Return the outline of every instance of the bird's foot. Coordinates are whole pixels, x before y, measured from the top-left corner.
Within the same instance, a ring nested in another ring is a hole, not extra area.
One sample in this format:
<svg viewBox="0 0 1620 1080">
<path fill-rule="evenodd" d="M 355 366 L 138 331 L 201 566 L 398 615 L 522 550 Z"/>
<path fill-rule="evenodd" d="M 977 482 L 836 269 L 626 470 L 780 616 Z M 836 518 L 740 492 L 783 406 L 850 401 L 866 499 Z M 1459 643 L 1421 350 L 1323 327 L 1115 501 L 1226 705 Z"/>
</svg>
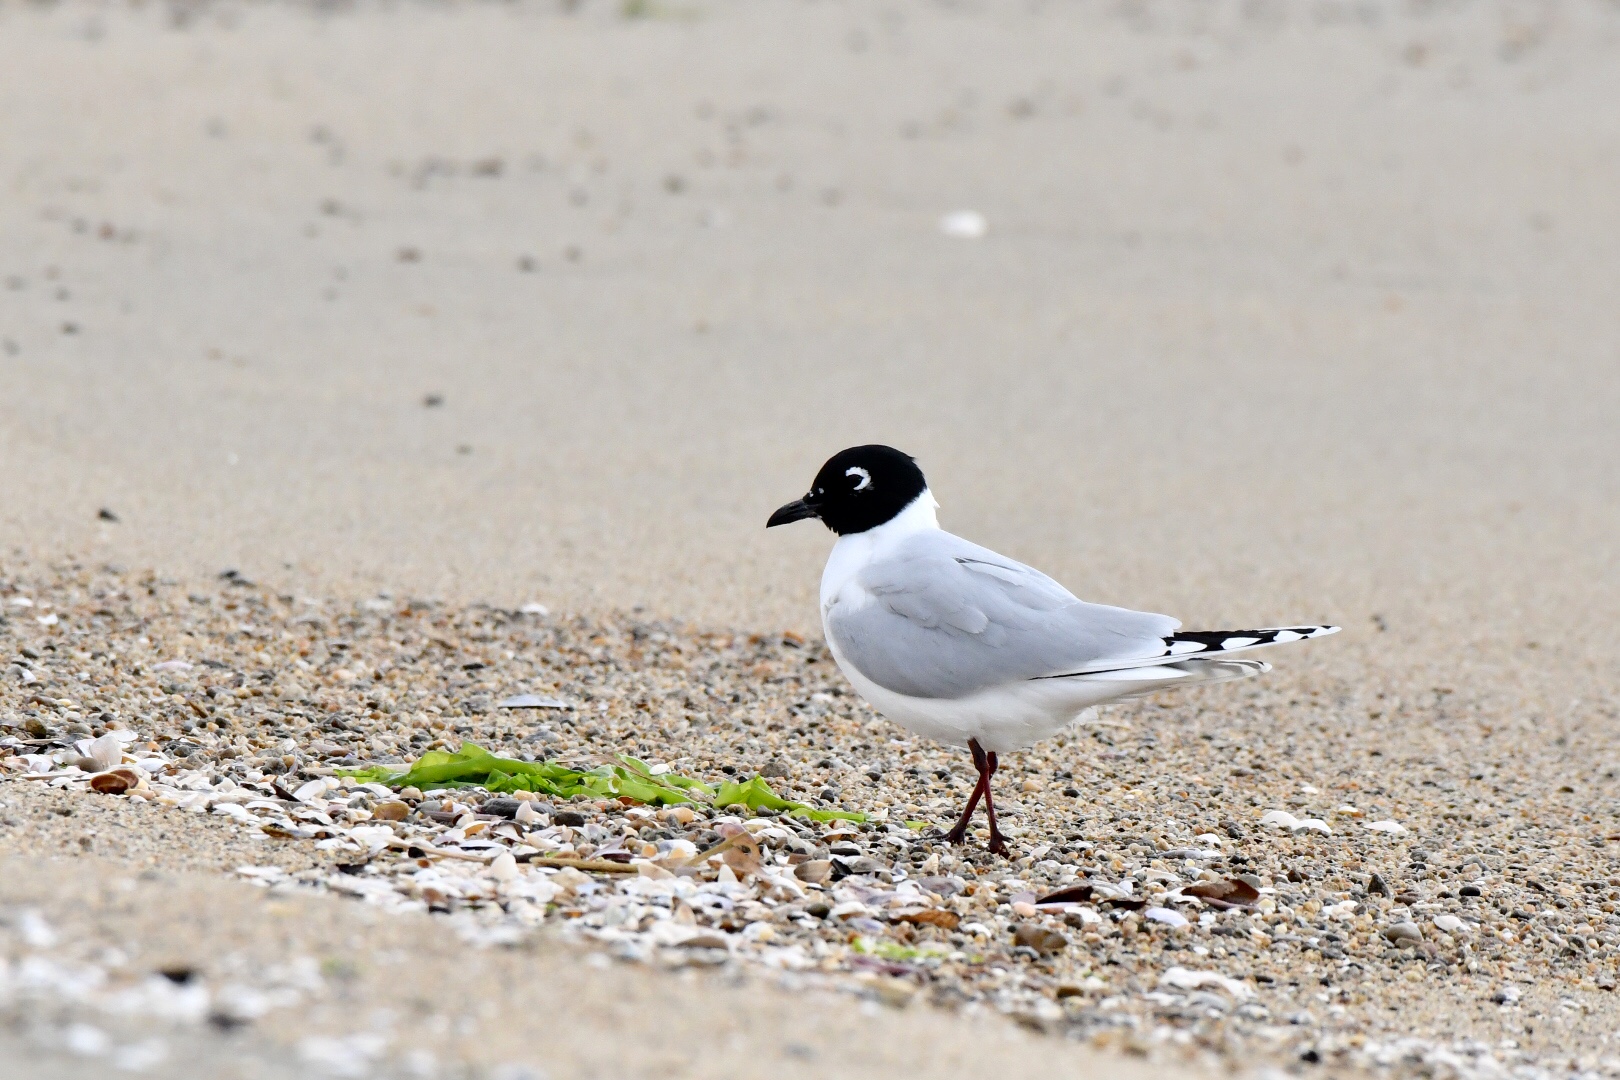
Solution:
<svg viewBox="0 0 1620 1080">
<path fill-rule="evenodd" d="M 966 830 L 964 825 L 960 824 L 953 828 L 944 836 L 945 842 L 956 847 L 962 845 L 965 839 Z"/>
<path fill-rule="evenodd" d="M 992 854 L 1010 858 L 1011 852 L 1004 836 L 997 830 L 992 830 L 987 847 Z"/>
</svg>

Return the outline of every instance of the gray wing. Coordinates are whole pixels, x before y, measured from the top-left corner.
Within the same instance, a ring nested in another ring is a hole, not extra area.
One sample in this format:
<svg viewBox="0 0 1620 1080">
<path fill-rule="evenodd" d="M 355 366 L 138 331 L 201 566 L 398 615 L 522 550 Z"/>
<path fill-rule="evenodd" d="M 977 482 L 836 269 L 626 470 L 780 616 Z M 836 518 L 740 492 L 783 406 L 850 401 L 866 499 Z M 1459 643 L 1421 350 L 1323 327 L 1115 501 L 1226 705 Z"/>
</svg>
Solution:
<svg viewBox="0 0 1620 1080">
<path fill-rule="evenodd" d="M 1167 616 L 1084 602 L 1041 572 L 943 531 L 930 531 L 906 540 L 893 554 L 864 568 L 826 611 L 826 630 L 844 658 L 877 684 L 897 693 L 924 698 L 957 698 L 1001 684 L 1082 670 L 1112 661 L 1141 659 L 1164 654 L 1165 640 L 1181 623 Z"/>
</svg>

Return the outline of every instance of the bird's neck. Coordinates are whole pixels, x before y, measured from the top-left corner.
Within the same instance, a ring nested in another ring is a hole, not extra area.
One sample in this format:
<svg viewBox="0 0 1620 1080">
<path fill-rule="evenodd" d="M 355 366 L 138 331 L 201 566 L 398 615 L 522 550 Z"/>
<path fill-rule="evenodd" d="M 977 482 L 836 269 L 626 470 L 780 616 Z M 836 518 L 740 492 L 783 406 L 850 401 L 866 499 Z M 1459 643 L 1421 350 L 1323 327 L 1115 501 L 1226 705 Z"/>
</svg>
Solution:
<svg viewBox="0 0 1620 1080">
<path fill-rule="evenodd" d="M 821 601 L 824 609 L 860 569 L 904 540 L 921 532 L 939 529 L 936 512 L 938 504 L 926 487 L 914 500 L 887 522 L 863 532 L 844 535 L 835 543 L 824 570 L 821 586 Z"/>
<path fill-rule="evenodd" d="M 890 520 L 872 529 L 844 539 L 852 539 L 856 536 L 871 538 L 874 542 L 880 545 L 926 530 L 937 530 L 939 526 L 936 513 L 938 505 L 930 490 L 926 488 Z"/>
</svg>

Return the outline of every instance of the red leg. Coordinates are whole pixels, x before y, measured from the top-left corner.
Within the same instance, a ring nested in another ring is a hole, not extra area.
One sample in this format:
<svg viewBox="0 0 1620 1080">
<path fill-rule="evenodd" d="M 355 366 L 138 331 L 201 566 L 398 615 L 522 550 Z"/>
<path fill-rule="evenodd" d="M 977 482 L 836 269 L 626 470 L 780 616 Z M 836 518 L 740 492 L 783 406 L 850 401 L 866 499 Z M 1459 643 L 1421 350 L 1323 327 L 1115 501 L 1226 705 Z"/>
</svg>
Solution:
<svg viewBox="0 0 1620 1080">
<path fill-rule="evenodd" d="M 988 848 L 991 852 L 1005 857 L 1010 854 L 1005 838 L 998 829 L 991 791 L 991 782 L 998 767 L 997 755 L 992 752 L 987 755 L 987 768 L 983 775 L 984 796 L 990 831 Z"/>
<path fill-rule="evenodd" d="M 981 797 L 988 795 L 988 766 L 985 753 L 975 740 L 970 740 L 969 744 L 979 776 L 965 810 L 954 827 L 946 836 L 947 842 L 953 845 L 961 844 L 964 840 L 969 823 Z"/>
</svg>

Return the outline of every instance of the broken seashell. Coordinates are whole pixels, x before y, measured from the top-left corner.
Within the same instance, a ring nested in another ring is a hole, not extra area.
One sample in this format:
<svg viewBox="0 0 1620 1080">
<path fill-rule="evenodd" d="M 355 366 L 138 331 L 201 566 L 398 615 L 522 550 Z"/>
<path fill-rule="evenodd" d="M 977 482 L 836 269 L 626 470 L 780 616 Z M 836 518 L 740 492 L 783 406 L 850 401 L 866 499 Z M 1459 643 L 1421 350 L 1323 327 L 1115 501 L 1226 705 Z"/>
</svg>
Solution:
<svg viewBox="0 0 1620 1080">
<path fill-rule="evenodd" d="M 1146 919 L 1157 922 L 1176 928 L 1180 928 L 1189 925 L 1189 921 L 1179 913 L 1171 909 L 1162 907 L 1149 907 L 1142 913 Z"/>
<path fill-rule="evenodd" d="M 324 778 L 316 778 L 305 783 L 292 792 L 293 798 L 300 802 L 308 803 L 324 795 L 330 786 L 328 779 Z"/>
<path fill-rule="evenodd" d="M 1469 925 L 1457 916 L 1446 914 L 1435 917 L 1433 923 L 1440 930 L 1450 935 L 1462 934 L 1466 935 L 1470 933 Z"/>
<path fill-rule="evenodd" d="M 1316 818 L 1298 818 L 1284 810 L 1272 810 L 1263 815 L 1260 823 L 1265 826 L 1286 828 L 1292 831 L 1311 830 L 1331 834 L 1331 828 L 1324 820 Z"/>
<path fill-rule="evenodd" d="M 1176 965 L 1164 972 L 1159 979 L 1159 984 L 1185 990 L 1197 990 L 1210 986 L 1218 987 L 1233 998 L 1242 999 L 1252 996 L 1252 991 L 1242 982 L 1215 972 L 1195 971 Z"/>
<path fill-rule="evenodd" d="M 522 694 L 506 698 L 497 703 L 497 708 L 506 709 L 568 709 L 572 708 L 571 704 L 560 698 L 528 694 Z"/>
<path fill-rule="evenodd" d="M 93 763 L 93 768 L 88 771 L 101 772 L 112 770 L 120 765 L 123 756 L 122 741 L 114 734 L 109 732 L 89 743 L 85 754 Z"/>
<path fill-rule="evenodd" d="M 725 934 L 717 932 L 700 932 L 678 943 L 675 947 L 687 949 L 713 949 L 730 950 L 730 940 Z"/>
<path fill-rule="evenodd" d="M 1261 893 L 1251 884 L 1238 878 L 1228 878 L 1217 881 L 1199 882 L 1181 889 L 1183 895 L 1197 897 L 1213 908 L 1222 909 L 1249 907 L 1258 902 Z"/>
</svg>

